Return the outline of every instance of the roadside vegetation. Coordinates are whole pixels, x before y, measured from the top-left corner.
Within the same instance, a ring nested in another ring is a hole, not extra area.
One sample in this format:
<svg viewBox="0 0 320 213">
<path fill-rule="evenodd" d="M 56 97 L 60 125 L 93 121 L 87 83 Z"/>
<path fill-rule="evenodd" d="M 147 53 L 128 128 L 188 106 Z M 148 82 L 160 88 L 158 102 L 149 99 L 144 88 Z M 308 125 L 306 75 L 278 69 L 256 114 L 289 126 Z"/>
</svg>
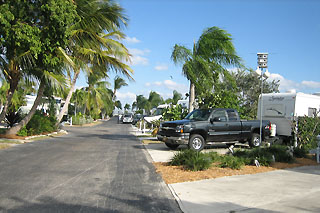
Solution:
<svg viewBox="0 0 320 213">
<path fill-rule="evenodd" d="M 133 80 L 133 70 L 127 65 L 130 55 L 127 49 L 122 43 L 125 35 L 122 31 L 127 25 L 128 20 L 122 7 L 112 0 L 97 1 L 93 0 L 83 0 L 65 1 L 61 0 L 19 1 L 10 1 L 4 0 L 0 6 L 0 79 L 1 83 L 0 92 L 0 107 L 4 109 L 0 113 L 0 122 L 5 122 L 8 128 L 4 134 L 9 135 L 29 135 L 55 131 L 61 122 L 74 115 L 74 120 L 80 124 L 88 122 L 111 115 L 115 106 L 119 106 L 116 97 L 116 91 L 127 84 L 124 79 Z M 75 85 L 81 71 L 85 74 L 88 86 L 75 91 Z M 26 95 L 32 95 L 36 96 L 33 106 L 27 111 L 21 110 L 21 106 L 26 106 Z M 110 80 L 108 76 L 111 71 L 118 74 L 114 81 L 114 88 L 110 88 Z M 61 97 L 64 103 L 57 103 L 54 97 Z M 55 110 L 51 107 L 46 106 L 55 104 Z M 67 111 L 69 116 L 64 116 Z"/>
<path fill-rule="evenodd" d="M 173 166 L 183 166 L 184 170 L 197 171 L 202 171 L 207 169 L 213 166 L 224 168 L 239 169 L 246 165 L 257 166 L 266 166 L 268 167 L 272 165 L 272 163 L 278 162 L 287 163 L 295 163 L 295 157 L 301 158 L 307 156 L 307 153 L 297 147 L 293 153 L 289 152 L 286 146 L 278 145 L 274 145 L 274 146 L 262 148 L 257 148 L 246 150 L 238 150 L 232 155 L 220 155 L 215 152 L 199 152 L 192 150 L 184 150 L 177 152 L 168 164 L 168 165 Z"/>
</svg>

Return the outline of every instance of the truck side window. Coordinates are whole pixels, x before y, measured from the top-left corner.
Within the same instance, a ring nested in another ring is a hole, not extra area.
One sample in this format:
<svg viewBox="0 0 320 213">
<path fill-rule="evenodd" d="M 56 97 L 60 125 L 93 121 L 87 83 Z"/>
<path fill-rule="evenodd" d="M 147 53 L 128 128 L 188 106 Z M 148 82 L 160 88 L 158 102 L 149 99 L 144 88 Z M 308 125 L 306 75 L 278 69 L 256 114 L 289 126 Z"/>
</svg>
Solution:
<svg viewBox="0 0 320 213">
<path fill-rule="evenodd" d="M 229 121 L 237 121 L 238 119 L 237 113 L 233 110 L 229 110 L 227 111 L 228 115 Z"/>
<path fill-rule="evenodd" d="M 223 110 L 218 110 L 214 112 L 212 116 L 212 118 L 217 118 L 215 117 L 221 118 L 219 119 L 223 122 L 226 122 L 227 121 L 226 112 Z"/>
</svg>

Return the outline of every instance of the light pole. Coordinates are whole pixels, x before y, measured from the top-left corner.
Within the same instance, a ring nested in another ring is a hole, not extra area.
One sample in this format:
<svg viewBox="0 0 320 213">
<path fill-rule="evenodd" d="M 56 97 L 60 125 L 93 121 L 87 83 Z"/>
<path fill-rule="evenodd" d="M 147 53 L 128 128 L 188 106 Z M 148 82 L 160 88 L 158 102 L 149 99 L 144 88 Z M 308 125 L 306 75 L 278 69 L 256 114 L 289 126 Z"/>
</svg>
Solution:
<svg viewBox="0 0 320 213">
<path fill-rule="evenodd" d="M 262 96 L 263 92 L 263 70 L 265 67 L 266 71 L 267 72 L 268 72 L 267 67 L 268 69 L 268 53 L 257 53 L 257 58 L 258 62 L 257 73 L 259 73 L 260 71 L 261 77 L 261 83 L 260 106 L 260 145 L 262 142 L 262 120 L 263 102 Z"/>
</svg>

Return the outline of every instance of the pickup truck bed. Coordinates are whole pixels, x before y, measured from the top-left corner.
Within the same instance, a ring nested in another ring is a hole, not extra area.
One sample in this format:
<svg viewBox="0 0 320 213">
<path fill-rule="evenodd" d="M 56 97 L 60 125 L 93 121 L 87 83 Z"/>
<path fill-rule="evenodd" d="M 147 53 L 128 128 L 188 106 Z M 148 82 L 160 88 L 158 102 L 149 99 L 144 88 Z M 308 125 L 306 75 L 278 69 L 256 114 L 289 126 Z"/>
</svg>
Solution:
<svg viewBox="0 0 320 213">
<path fill-rule="evenodd" d="M 174 149 L 183 144 L 189 145 L 189 148 L 199 151 L 203 149 L 205 145 L 217 142 L 232 143 L 236 141 L 244 142 L 248 141 L 251 147 L 256 147 L 261 145 L 260 136 L 260 132 L 262 132 L 262 139 L 264 139 L 270 135 L 270 129 L 271 125 L 269 121 L 262 121 L 262 131 L 260 131 L 260 120 L 246 121 L 241 121 L 237 111 L 233 109 L 213 109 L 199 110 L 199 109 L 190 113 L 184 120 L 170 121 L 161 123 L 157 137 L 159 140 L 164 142 L 169 148 Z"/>
</svg>

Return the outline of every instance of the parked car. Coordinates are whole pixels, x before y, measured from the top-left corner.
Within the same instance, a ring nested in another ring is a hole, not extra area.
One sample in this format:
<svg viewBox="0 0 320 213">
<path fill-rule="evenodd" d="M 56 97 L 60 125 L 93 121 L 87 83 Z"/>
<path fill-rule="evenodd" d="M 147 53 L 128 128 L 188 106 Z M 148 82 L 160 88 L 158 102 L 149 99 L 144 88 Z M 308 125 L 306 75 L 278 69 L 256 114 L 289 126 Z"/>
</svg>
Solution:
<svg viewBox="0 0 320 213">
<path fill-rule="evenodd" d="M 237 111 L 233 109 L 198 109 L 191 112 L 184 120 L 170 121 L 161 123 L 157 136 L 158 140 L 163 141 L 170 149 L 176 149 L 181 144 L 187 144 L 190 149 L 199 151 L 203 149 L 205 145 L 209 145 L 218 142 L 223 142 L 227 144 L 234 144 L 235 141 L 244 142 L 248 141 L 251 147 L 257 147 L 261 145 L 260 136 L 260 120 L 245 121 L 241 121 Z M 271 125 L 270 121 L 262 121 L 262 140 L 270 136 Z"/>
<path fill-rule="evenodd" d="M 132 114 L 125 114 L 122 119 L 122 122 L 125 123 L 132 123 L 133 119 L 133 118 Z"/>
</svg>

